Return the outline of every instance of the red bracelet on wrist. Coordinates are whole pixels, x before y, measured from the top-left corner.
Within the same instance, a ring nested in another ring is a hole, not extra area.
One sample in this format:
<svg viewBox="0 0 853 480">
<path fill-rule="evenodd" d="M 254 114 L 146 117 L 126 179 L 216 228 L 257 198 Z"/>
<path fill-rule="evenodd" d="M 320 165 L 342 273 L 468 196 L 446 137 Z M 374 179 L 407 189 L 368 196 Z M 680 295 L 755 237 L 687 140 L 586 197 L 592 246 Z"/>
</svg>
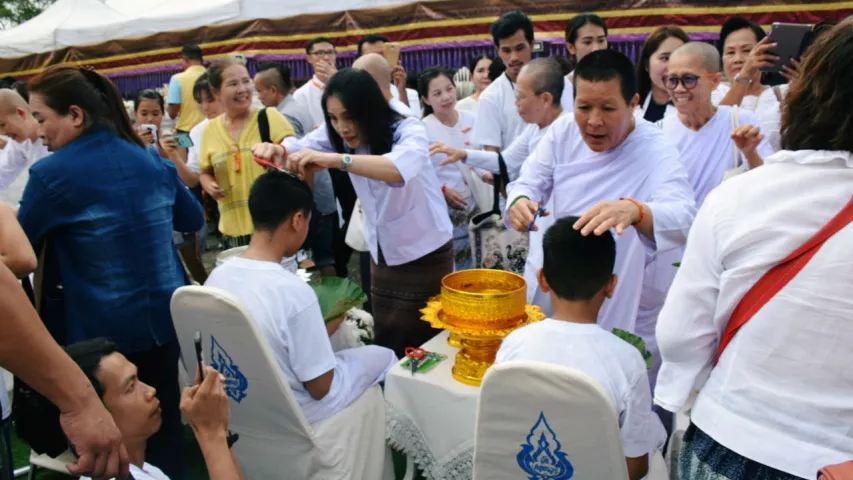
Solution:
<svg viewBox="0 0 853 480">
<path fill-rule="evenodd" d="M 646 215 L 644 206 L 638 201 L 632 198 L 628 197 L 624 197 L 619 200 L 625 200 L 629 201 L 635 205 L 640 211 L 640 219 L 636 222 L 631 225 L 638 225 L 642 223 L 645 219 Z"/>
</svg>

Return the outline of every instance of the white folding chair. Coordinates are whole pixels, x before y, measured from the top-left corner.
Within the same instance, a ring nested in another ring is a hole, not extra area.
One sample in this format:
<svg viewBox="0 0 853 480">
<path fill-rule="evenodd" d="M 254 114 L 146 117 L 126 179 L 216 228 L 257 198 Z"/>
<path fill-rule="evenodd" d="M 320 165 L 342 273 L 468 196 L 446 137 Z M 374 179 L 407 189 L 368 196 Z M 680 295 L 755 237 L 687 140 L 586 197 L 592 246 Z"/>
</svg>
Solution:
<svg viewBox="0 0 853 480">
<path fill-rule="evenodd" d="M 226 377 L 226 388 L 231 401 L 230 429 L 241 437 L 234 447 L 246 477 L 253 479 L 279 479 L 284 475 L 290 479 L 338 479 L 369 480 L 393 477 L 393 467 L 385 438 L 385 408 L 382 393 L 378 386 L 367 391 L 356 401 L 332 417 L 312 425 L 307 422 L 274 356 L 248 311 L 229 292 L 209 287 L 188 286 L 178 289 L 172 298 L 171 310 L 185 366 L 196 365 L 194 335 L 197 330 L 202 333 L 205 364 L 214 367 Z"/>
<path fill-rule="evenodd" d="M 523 478 L 590 479 L 627 480 L 628 476 L 616 413 L 608 394 L 597 382 L 579 370 L 539 362 L 513 361 L 491 366 L 484 378 L 478 404 L 473 475 L 475 480 L 506 480 Z"/>
</svg>

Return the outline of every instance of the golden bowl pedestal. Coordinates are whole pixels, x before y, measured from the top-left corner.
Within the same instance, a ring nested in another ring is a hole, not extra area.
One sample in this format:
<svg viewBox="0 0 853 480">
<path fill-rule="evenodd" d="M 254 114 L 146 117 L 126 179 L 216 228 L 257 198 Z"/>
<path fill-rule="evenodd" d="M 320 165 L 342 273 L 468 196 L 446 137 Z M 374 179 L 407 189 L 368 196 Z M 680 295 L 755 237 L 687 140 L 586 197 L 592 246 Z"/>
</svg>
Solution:
<svg viewBox="0 0 853 480">
<path fill-rule="evenodd" d="M 442 282 L 442 294 L 429 299 L 421 317 L 435 328 L 445 329 L 450 332 L 449 344 L 453 346 L 458 338 L 459 350 L 452 371 L 454 378 L 468 385 L 479 386 L 486 371 L 493 363 L 503 338 L 515 329 L 540 320 L 545 317 L 538 306 L 526 305 L 526 283 L 522 277 L 510 272 L 495 270 L 478 269 L 456 272 L 445 277 Z"/>
</svg>

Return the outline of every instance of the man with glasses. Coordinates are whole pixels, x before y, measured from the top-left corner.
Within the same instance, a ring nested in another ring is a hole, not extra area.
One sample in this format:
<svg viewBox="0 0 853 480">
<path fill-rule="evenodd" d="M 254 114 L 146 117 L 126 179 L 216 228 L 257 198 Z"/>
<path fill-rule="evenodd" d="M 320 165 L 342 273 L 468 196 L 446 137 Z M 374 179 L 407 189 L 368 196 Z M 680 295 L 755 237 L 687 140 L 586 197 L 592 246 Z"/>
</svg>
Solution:
<svg viewBox="0 0 853 480">
<path fill-rule="evenodd" d="M 324 117 L 321 102 L 326 83 L 330 77 L 337 72 L 336 63 L 336 52 L 334 43 L 331 39 L 324 37 L 319 37 L 311 40 L 306 46 L 307 62 L 313 66 L 315 75 L 294 93 L 294 98 L 309 114 L 314 124 L 304 126 L 307 133 L 324 123 Z"/>
</svg>

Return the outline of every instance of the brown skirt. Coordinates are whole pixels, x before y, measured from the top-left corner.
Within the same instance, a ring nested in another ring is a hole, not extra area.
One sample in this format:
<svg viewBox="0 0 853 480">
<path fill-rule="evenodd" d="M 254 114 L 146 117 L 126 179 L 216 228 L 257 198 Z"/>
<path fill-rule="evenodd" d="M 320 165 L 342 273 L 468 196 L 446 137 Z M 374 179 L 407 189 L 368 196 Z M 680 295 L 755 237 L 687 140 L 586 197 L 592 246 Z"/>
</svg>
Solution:
<svg viewBox="0 0 853 480">
<path fill-rule="evenodd" d="M 428 298 L 440 294 L 442 278 L 453 272 L 454 262 L 452 243 L 449 242 L 435 251 L 409 263 L 397 266 L 388 266 L 380 250 L 378 265 L 371 260 L 371 297 L 375 328 L 375 343 L 392 349 L 402 359 L 406 347 L 419 347 L 440 332 L 421 319 L 420 309 L 425 308 Z"/>
</svg>

